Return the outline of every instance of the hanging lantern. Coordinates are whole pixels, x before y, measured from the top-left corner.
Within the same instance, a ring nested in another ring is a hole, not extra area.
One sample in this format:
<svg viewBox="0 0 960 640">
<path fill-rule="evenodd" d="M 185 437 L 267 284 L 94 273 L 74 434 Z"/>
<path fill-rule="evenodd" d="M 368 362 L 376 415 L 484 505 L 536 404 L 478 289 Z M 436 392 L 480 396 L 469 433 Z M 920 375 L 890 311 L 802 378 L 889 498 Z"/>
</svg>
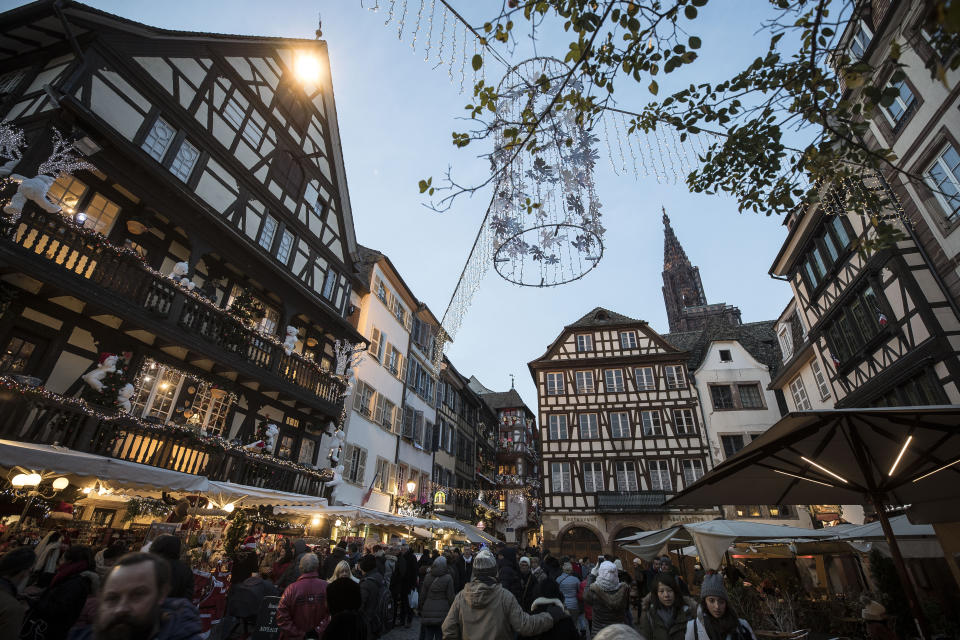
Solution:
<svg viewBox="0 0 960 640">
<path fill-rule="evenodd" d="M 596 267 L 602 256 L 604 229 L 600 221 L 600 204 L 595 193 L 593 171 L 598 156 L 593 146 L 598 139 L 576 121 L 576 110 L 552 108 L 542 119 L 535 149 L 517 146 L 524 140 L 522 131 L 519 138 L 507 137 L 507 131 L 523 120 L 523 112 L 529 110 L 540 116 L 563 89 L 561 79 L 570 71 L 567 65 L 553 58 L 535 57 L 510 69 L 499 85 L 493 165 L 498 177 L 489 218 L 494 238 L 494 269 L 506 280 L 523 286 L 550 287 L 577 280 Z"/>
</svg>

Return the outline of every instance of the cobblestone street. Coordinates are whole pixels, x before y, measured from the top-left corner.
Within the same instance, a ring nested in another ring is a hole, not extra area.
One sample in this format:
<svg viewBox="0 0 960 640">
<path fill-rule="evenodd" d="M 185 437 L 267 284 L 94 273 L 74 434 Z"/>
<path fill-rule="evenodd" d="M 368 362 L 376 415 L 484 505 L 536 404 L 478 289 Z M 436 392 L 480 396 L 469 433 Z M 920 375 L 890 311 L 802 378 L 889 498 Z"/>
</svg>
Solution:
<svg viewBox="0 0 960 640">
<path fill-rule="evenodd" d="M 381 640 L 418 640 L 420 628 L 420 620 L 418 616 L 414 616 L 414 618 L 410 628 L 404 628 L 402 625 L 393 629 L 388 633 L 381 637 Z"/>
</svg>

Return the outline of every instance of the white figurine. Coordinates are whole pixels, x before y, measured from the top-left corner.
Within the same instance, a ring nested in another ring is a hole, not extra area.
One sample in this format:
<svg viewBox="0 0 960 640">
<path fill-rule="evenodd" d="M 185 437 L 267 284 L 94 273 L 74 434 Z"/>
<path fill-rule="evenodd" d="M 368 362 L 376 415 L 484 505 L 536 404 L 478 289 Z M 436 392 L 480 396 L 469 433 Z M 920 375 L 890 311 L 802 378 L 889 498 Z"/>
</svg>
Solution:
<svg viewBox="0 0 960 640">
<path fill-rule="evenodd" d="M 15 167 L 20 162 L 20 158 L 15 157 L 7 161 L 7 162 L 0 166 L 0 178 L 6 177 L 10 175 Z"/>
<path fill-rule="evenodd" d="M 61 207 L 49 201 L 46 197 L 50 188 L 55 181 L 55 177 L 43 174 L 30 178 L 17 174 L 11 174 L 9 179 L 19 184 L 17 191 L 11 199 L 10 203 L 4 207 L 4 212 L 16 216 L 20 215 L 24 206 L 28 200 L 35 202 L 40 208 L 49 213 L 56 213 L 61 211 Z"/>
<path fill-rule="evenodd" d="M 271 423 L 267 426 L 264 439 L 258 440 L 243 447 L 247 450 L 262 453 L 271 453 L 274 451 L 277 437 L 279 434 L 279 429 L 276 424 Z"/>
<path fill-rule="evenodd" d="M 104 387 L 103 380 L 107 374 L 115 372 L 118 359 L 117 355 L 106 353 L 102 353 L 99 359 L 97 368 L 83 375 L 82 380 L 97 392 L 102 392 Z"/>
<path fill-rule="evenodd" d="M 332 479 L 326 483 L 326 486 L 332 488 L 330 500 L 331 504 L 336 504 L 336 498 L 339 486 L 342 482 L 342 476 L 344 469 L 344 465 L 339 465 L 334 469 L 334 474 Z"/>
<path fill-rule="evenodd" d="M 298 329 L 293 326 L 286 326 L 286 336 L 283 343 L 283 350 L 287 356 L 291 355 L 296 346 Z"/>
<path fill-rule="evenodd" d="M 169 276 L 176 283 L 186 287 L 187 289 L 192 291 L 195 287 L 195 283 L 187 276 L 189 269 L 188 263 L 184 261 L 175 264 L 172 271 Z"/>
<path fill-rule="evenodd" d="M 131 403 L 131 399 L 135 392 L 135 388 L 132 384 L 128 383 L 118 390 L 117 403 L 119 407 L 128 413 L 132 411 Z"/>
</svg>

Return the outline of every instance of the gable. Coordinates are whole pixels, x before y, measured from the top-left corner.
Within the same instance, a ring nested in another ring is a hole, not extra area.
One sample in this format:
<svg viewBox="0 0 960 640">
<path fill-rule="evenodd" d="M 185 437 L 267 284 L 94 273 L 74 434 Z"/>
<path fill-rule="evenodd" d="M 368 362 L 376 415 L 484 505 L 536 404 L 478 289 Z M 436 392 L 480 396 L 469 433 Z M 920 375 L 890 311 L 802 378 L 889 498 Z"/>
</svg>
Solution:
<svg viewBox="0 0 960 640">
<path fill-rule="evenodd" d="M 543 356 L 535 361 L 557 362 L 568 361 L 575 362 L 614 358 L 639 358 L 651 356 L 666 355 L 681 352 L 667 342 L 655 331 L 645 324 L 639 323 L 625 325 L 575 328 L 571 326 L 566 328 L 559 338 L 551 345 Z M 581 344 L 589 343 L 590 350 L 578 350 L 578 337 L 582 337 Z"/>
</svg>

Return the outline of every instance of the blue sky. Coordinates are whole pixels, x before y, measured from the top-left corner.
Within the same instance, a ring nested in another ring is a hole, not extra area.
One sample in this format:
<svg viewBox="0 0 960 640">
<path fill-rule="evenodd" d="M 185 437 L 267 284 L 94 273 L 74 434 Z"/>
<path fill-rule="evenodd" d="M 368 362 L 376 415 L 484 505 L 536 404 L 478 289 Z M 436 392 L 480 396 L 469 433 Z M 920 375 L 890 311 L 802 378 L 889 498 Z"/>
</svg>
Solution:
<svg viewBox="0 0 960 640">
<path fill-rule="evenodd" d="M 465 123 L 457 120 L 470 100 L 469 72 L 465 94 L 459 95 L 459 66 L 452 84 L 445 66 L 437 69 L 411 48 L 409 34 L 398 40 L 396 23 L 385 26 L 386 13 L 362 9 L 359 0 L 336 0 L 267 2 L 248 0 L 89 0 L 90 5 L 147 24 L 170 29 L 313 38 L 318 11 L 322 13 L 324 38 L 328 42 L 346 170 L 358 241 L 389 255 L 417 297 L 442 316 L 483 216 L 490 192 L 458 201 L 451 211 L 441 214 L 426 209 L 416 184 L 431 174 L 437 182 L 449 164 L 465 180 L 482 176 L 487 164 L 475 158 L 487 148 L 454 149 L 449 132 L 465 130 Z M 536 408 L 536 393 L 525 363 L 541 355 L 563 327 L 598 305 L 649 322 L 656 331 L 668 332 L 661 288 L 663 241 L 660 207 L 667 208 L 676 232 L 693 263 L 699 266 L 708 301 L 739 305 L 747 322 L 776 318 L 790 298 L 789 286 L 766 275 L 785 234 L 781 219 L 740 213 L 731 198 L 690 194 L 684 187 L 614 175 L 602 141 L 595 179 L 607 229 L 604 258 L 596 269 L 576 283 L 549 289 L 521 288 L 503 281 L 490 269 L 448 354 L 460 373 L 477 376 L 488 388 L 507 389 L 514 373 L 517 387 L 531 408 Z M 716 81 L 745 66 L 765 49 L 765 41 L 753 35 L 770 4 L 761 0 L 714 0 L 703 10 L 695 32 L 704 39 L 699 61 L 682 76 L 660 81 L 662 95 L 676 83 Z M 650 97 L 645 90 L 622 81 L 615 92 L 622 108 L 640 108 Z M 567 46 L 561 37 L 538 42 L 538 53 L 563 55 Z M 475 11 L 479 5 L 497 6 L 501 3 L 460 0 L 454 5 Z M 503 71 L 498 62 L 487 60 L 488 78 L 498 77 Z M 408 32 L 421 0 L 409 0 Z M 378 0 L 381 8 L 389 7 L 390 0 Z M 522 41 L 516 61 L 527 47 Z"/>
</svg>

